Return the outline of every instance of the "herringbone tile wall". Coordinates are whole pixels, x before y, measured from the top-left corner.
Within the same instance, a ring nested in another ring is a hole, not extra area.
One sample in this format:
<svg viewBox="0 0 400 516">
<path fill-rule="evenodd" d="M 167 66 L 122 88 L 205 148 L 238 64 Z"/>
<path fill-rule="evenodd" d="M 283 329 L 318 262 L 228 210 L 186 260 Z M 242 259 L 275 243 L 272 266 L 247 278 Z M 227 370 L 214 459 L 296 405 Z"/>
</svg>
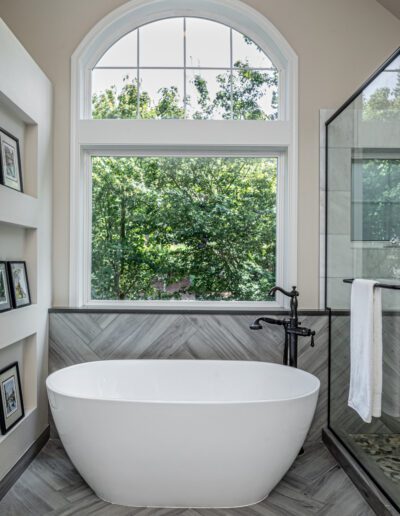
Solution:
<svg viewBox="0 0 400 516">
<path fill-rule="evenodd" d="M 382 417 L 373 419 L 371 424 L 365 424 L 355 411 L 348 407 L 347 402 L 349 389 L 350 367 L 350 317 L 346 315 L 333 315 L 331 331 L 332 336 L 331 347 L 331 365 L 332 369 L 331 380 L 331 427 L 342 437 L 347 438 L 348 434 L 385 433 L 398 433 L 400 429 L 399 405 L 400 397 L 400 315 L 391 313 L 383 315 L 383 382 L 382 405 Z"/>
<path fill-rule="evenodd" d="M 249 326 L 256 316 L 250 315 L 138 314 L 52 312 L 50 316 L 50 335 L 49 368 L 51 372 L 67 366 L 88 361 L 112 359 L 198 359 L 251 360 L 280 363 L 282 359 L 284 336 L 282 327 L 267 326 L 261 331 L 250 331 Z M 309 338 L 299 338 L 299 367 L 316 375 L 321 380 L 321 389 L 315 417 L 308 438 L 309 442 L 320 440 L 321 430 L 327 423 L 328 316 L 319 314 L 300 318 L 303 326 L 310 327 L 316 331 L 315 347 L 311 348 Z"/>
</svg>

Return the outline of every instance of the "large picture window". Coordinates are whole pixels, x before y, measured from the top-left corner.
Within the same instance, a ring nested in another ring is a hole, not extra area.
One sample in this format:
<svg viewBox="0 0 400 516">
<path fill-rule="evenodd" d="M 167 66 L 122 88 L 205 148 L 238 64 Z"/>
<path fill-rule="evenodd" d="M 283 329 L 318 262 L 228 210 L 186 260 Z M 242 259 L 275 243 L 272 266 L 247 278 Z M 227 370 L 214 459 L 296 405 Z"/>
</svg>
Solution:
<svg viewBox="0 0 400 516">
<path fill-rule="evenodd" d="M 275 283 L 277 175 L 278 158 L 172 157 L 99 157 L 92 157 L 92 244 L 91 277 L 92 300 L 148 300 L 265 301 L 269 290 Z"/>
</svg>

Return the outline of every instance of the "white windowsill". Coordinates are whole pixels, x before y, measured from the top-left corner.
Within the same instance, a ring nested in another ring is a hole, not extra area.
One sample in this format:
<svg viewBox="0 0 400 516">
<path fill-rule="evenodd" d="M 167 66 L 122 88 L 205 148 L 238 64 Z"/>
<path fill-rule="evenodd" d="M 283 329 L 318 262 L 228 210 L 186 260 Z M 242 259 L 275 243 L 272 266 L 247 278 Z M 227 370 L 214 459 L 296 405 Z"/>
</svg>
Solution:
<svg viewBox="0 0 400 516">
<path fill-rule="evenodd" d="M 203 310 L 208 312 L 213 311 L 217 312 L 226 311 L 239 311 L 283 310 L 288 308 L 279 303 L 274 301 L 268 302 L 237 302 L 233 301 L 229 302 L 197 301 L 110 301 L 90 301 L 84 304 L 82 308 L 93 309 L 130 310 L 134 309 L 143 310 L 160 310 L 171 311 L 180 310 L 190 312 L 194 310 L 199 311 Z"/>
</svg>

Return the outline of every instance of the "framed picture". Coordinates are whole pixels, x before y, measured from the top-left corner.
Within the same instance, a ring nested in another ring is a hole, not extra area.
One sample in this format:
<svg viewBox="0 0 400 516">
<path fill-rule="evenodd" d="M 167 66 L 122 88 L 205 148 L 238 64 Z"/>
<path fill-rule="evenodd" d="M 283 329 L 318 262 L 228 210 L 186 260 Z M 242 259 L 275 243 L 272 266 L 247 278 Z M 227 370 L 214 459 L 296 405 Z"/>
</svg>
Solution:
<svg viewBox="0 0 400 516">
<path fill-rule="evenodd" d="M 0 429 L 3 434 L 6 433 L 24 417 L 24 410 L 21 385 L 18 362 L 14 362 L 0 371 Z"/>
<path fill-rule="evenodd" d="M 6 186 L 21 192 L 23 191 L 22 176 L 20 153 L 19 142 L 17 138 L 16 138 L 6 131 L 0 128 L 0 143 L 1 183 Z"/>
<path fill-rule="evenodd" d="M 7 263 L 3 261 L 0 261 L 0 312 L 3 312 L 12 309 L 12 304 L 9 285 L 8 276 Z"/>
<path fill-rule="evenodd" d="M 26 267 L 26 263 L 23 261 L 9 261 L 8 264 L 9 277 L 12 302 L 14 308 L 18 308 L 29 305 L 31 304 L 31 300 L 28 280 Z"/>
</svg>

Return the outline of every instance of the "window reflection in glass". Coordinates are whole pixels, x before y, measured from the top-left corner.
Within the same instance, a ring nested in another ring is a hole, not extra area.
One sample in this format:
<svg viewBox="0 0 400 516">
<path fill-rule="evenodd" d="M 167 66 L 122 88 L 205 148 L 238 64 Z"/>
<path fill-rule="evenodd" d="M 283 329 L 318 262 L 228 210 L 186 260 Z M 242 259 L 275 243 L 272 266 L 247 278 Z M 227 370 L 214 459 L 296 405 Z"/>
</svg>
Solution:
<svg viewBox="0 0 400 516">
<path fill-rule="evenodd" d="M 395 237 L 400 237 L 400 159 L 354 159 L 352 163 L 352 240 L 361 241 L 388 241 Z"/>
<path fill-rule="evenodd" d="M 372 120 L 375 121 L 400 121 L 400 55 L 364 90 L 362 97 L 362 117 L 364 121 Z"/>
</svg>

